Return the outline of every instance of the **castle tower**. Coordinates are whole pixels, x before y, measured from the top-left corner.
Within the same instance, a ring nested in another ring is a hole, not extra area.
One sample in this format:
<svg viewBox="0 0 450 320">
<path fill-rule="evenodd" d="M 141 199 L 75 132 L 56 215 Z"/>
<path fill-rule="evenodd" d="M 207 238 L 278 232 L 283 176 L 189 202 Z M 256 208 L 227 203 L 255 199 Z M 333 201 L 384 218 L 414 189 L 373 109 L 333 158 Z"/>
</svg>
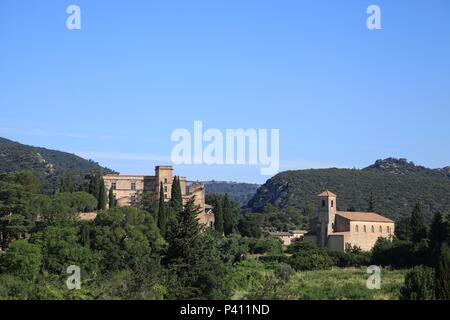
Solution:
<svg viewBox="0 0 450 320">
<path fill-rule="evenodd" d="M 327 190 L 318 195 L 319 196 L 318 219 L 318 231 L 317 235 L 318 237 L 317 241 L 320 246 L 323 247 L 327 246 L 328 235 L 333 232 L 334 223 L 336 211 L 336 195 L 331 192 Z"/>
<path fill-rule="evenodd" d="M 164 192 L 164 197 L 165 201 L 169 201 L 171 197 L 171 192 L 173 180 L 173 167 L 171 166 L 156 166 L 155 169 L 155 175 L 156 199 L 159 199 L 160 185 L 161 182 L 163 184 Z"/>
</svg>

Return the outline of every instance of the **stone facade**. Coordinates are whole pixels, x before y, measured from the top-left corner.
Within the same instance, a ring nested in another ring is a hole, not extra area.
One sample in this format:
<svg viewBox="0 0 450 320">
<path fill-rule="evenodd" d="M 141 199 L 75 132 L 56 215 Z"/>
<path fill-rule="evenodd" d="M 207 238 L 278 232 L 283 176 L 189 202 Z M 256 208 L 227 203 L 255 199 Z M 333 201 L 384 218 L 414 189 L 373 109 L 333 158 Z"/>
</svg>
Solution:
<svg viewBox="0 0 450 320">
<path fill-rule="evenodd" d="M 171 198 L 171 193 L 174 176 L 173 175 L 173 166 L 155 166 L 155 176 L 133 175 L 128 175 L 108 174 L 103 177 L 106 190 L 112 189 L 117 201 L 118 206 L 130 206 L 141 195 L 145 192 L 151 193 L 157 202 L 160 196 L 160 183 L 163 183 L 164 195 L 164 199 L 167 203 Z M 179 177 L 180 181 L 182 196 L 184 205 L 191 197 L 195 196 L 195 204 L 199 206 L 200 212 L 198 217 L 199 222 L 211 227 L 214 225 L 214 214 L 211 206 L 205 203 L 205 188 L 203 184 L 197 182 L 189 184 L 186 181 L 186 177 Z"/>
<path fill-rule="evenodd" d="M 316 231 L 316 241 L 317 245 L 336 251 L 344 251 L 355 246 L 365 251 L 371 250 L 379 237 L 391 239 L 393 237 L 395 225 L 393 221 L 374 212 L 359 212 L 337 211 L 336 206 L 336 195 L 329 191 L 325 191 L 319 195 L 318 221 Z"/>
</svg>

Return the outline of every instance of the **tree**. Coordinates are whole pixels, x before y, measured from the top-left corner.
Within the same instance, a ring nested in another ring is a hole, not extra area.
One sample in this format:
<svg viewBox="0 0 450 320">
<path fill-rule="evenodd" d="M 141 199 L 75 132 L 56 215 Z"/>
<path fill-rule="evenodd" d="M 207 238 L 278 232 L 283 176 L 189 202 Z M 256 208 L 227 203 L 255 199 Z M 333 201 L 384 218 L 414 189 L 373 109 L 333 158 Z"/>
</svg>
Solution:
<svg viewBox="0 0 450 320">
<path fill-rule="evenodd" d="M 102 210 L 106 209 L 106 193 L 104 181 L 101 177 L 100 180 L 99 188 L 98 201 L 98 210 Z"/>
<path fill-rule="evenodd" d="M 395 236 L 400 240 L 410 240 L 411 238 L 411 225 L 410 218 L 405 216 L 399 219 L 396 223 L 395 230 Z"/>
<path fill-rule="evenodd" d="M 444 244 L 441 248 L 437 264 L 435 268 L 435 291 L 436 299 L 441 300 L 450 300 L 450 249 L 448 245 Z"/>
<path fill-rule="evenodd" d="M 183 208 L 182 196 L 180 180 L 178 176 L 175 176 L 172 185 L 171 194 L 171 198 L 169 204 L 172 209 L 173 209 L 177 216 L 182 212 Z"/>
<path fill-rule="evenodd" d="M 222 205 L 222 201 L 218 200 L 214 206 L 214 214 L 215 220 L 214 225 L 215 229 L 218 233 L 223 234 L 224 232 L 224 222 Z"/>
<path fill-rule="evenodd" d="M 422 210 L 420 203 L 418 202 L 415 206 L 411 215 L 410 221 L 411 235 L 411 239 L 414 243 L 418 243 L 419 242 L 427 237 L 427 227 L 426 227 Z"/>
<path fill-rule="evenodd" d="M 109 208 L 112 208 L 116 206 L 116 200 L 112 186 L 109 191 L 108 198 L 108 199 Z"/>
<path fill-rule="evenodd" d="M 88 177 L 89 181 L 88 192 L 92 195 L 98 200 L 99 200 L 99 194 L 100 184 L 100 180 L 98 175 L 94 173 L 90 173 Z"/>
<path fill-rule="evenodd" d="M 253 237 L 258 238 L 262 236 L 262 232 L 261 228 L 263 217 L 261 214 L 255 213 L 247 213 L 249 214 L 245 214 L 239 219 L 238 229 L 241 235 L 247 237 Z"/>
<path fill-rule="evenodd" d="M 436 213 L 433 219 L 430 231 L 430 246 L 433 251 L 436 255 L 440 252 L 441 245 L 450 240 L 450 232 L 449 223 L 441 213 Z"/>
<path fill-rule="evenodd" d="M 33 237 L 32 241 L 41 247 L 43 258 L 42 260 L 43 270 L 56 274 L 64 274 L 70 265 L 77 265 L 83 268 L 82 272 L 87 273 L 96 271 L 98 264 L 96 255 L 86 246 L 82 243 L 81 234 L 79 226 L 59 225 L 50 226 L 39 232 Z"/>
<path fill-rule="evenodd" d="M 99 252 L 101 259 L 101 264 L 103 271 L 108 272 L 121 270 L 128 267 L 138 273 L 152 272 L 153 269 L 157 269 L 159 262 L 159 256 L 163 241 L 157 229 L 151 214 L 133 207 L 118 207 L 102 211 L 98 215 L 95 221 L 95 225 L 94 234 L 91 241 L 94 249 Z"/>
<path fill-rule="evenodd" d="M 228 194 L 225 194 L 224 198 L 223 199 L 223 211 L 224 229 L 224 233 L 226 236 L 232 234 L 235 230 L 237 224 L 238 214 L 238 209 L 234 203 L 230 200 Z"/>
<path fill-rule="evenodd" d="M 39 273 L 42 261 L 41 249 L 38 245 L 32 244 L 25 240 L 17 240 L 10 244 L 4 255 L 0 255 L 0 269 L 3 272 L 18 276 L 23 279 L 34 280 Z"/>
<path fill-rule="evenodd" d="M 433 300 L 435 296 L 434 293 L 434 274 L 433 269 L 427 267 L 419 266 L 416 267 L 405 275 L 405 280 L 404 285 L 401 289 L 400 292 L 402 300 Z"/>
<path fill-rule="evenodd" d="M 191 198 L 186 204 L 180 216 L 180 220 L 175 229 L 170 232 L 168 239 L 169 246 L 167 252 L 165 263 L 167 267 L 169 280 L 168 291 L 168 299 L 216 299 L 228 297 L 227 284 L 227 278 L 228 270 L 220 259 L 220 253 L 211 235 L 207 232 L 202 232 L 202 228 L 198 222 L 197 217 L 200 209 L 195 205 L 194 198 Z"/>
<path fill-rule="evenodd" d="M 164 238 L 166 236 L 167 226 L 168 223 L 167 210 L 165 202 L 163 183 L 161 181 L 160 186 L 160 193 L 159 202 L 158 215 L 157 224 L 161 234 Z"/>
</svg>

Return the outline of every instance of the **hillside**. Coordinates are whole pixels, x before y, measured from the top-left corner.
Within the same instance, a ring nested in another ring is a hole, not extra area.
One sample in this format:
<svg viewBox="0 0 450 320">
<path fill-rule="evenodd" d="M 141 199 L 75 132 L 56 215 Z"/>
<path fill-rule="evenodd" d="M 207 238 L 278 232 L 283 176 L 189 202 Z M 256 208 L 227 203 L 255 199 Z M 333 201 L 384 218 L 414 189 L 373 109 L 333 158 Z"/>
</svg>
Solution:
<svg viewBox="0 0 450 320">
<path fill-rule="evenodd" d="M 49 149 L 25 145 L 4 138 L 0 138 L 0 173 L 29 170 L 39 177 L 46 191 L 52 190 L 57 187 L 62 179 L 71 179 L 74 183 L 79 184 L 83 182 L 85 174 L 92 172 L 112 173 L 113 171 L 107 168 L 102 167 L 97 163 L 91 160 L 87 160 L 73 154 Z"/>
<path fill-rule="evenodd" d="M 232 182 L 216 181 L 204 181 L 206 189 L 206 193 L 211 193 L 228 194 L 232 200 L 236 201 L 239 205 L 243 206 L 247 205 L 248 202 L 255 194 L 260 185 L 255 184 Z"/>
<path fill-rule="evenodd" d="M 250 201 L 248 206 L 253 211 L 262 212 L 264 207 L 269 203 L 282 210 L 298 210 L 299 214 L 305 208 L 311 207 L 315 208 L 317 204 L 317 194 L 324 190 L 328 189 L 337 194 L 337 204 L 339 210 L 355 209 L 365 211 L 368 207 L 369 200 L 372 196 L 376 211 L 392 219 L 396 219 L 403 215 L 409 215 L 417 201 L 421 201 L 427 220 L 430 221 L 435 212 L 450 212 L 450 177 L 448 169 L 430 169 L 416 165 L 403 159 L 390 158 L 383 160 L 378 160 L 375 164 L 363 169 L 319 169 L 288 171 L 280 173 L 267 181 Z"/>
</svg>

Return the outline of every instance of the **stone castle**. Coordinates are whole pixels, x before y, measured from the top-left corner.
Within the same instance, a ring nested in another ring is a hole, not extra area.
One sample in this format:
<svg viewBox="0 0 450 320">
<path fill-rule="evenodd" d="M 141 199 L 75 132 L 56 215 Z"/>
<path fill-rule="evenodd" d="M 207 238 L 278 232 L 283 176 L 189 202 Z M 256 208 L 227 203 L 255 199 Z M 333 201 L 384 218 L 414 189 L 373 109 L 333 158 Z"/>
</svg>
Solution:
<svg viewBox="0 0 450 320">
<path fill-rule="evenodd" d="M 318 217 L 316 229 L 316 236 L 315 238 L 317 245 L 336 251 L 345 251 L 355 246 L 360 248 L 364 251 L 370 251 L 379 237 L 389 238 L 393 238 L 395 225 L 393 221 L 374 212 L 361 212 L 337 211 L 336 206 L 336 195 L 328 190 L 318 195 L 319 199 Z"/>
<path fill-rule="evenodd" d="M 137 197 L 145 192 L 151 193 L 156 201 L 160 199 L 160 184 L 162 183 L 164 191 L 164 198 L 167 203 L 171 198 L 171 193 L 174 176 L 173 175 L 173 166 L 155 166 L 155 176 L 135 175 L 128 175 L 110 174 L 103 176 L 106 190 L 112 189 L 117 201 L 117 206 L 130 206 L 137 198 Z M 194 197 L 195 204 L 199 206 L 200 210 L 198 218 L 198 222 L 210 227 L 214 226 L 214 214 L 211 206 L 205 203 L 205 188 L 203 184 L 197 182 L 187 183 L 186 177 L 179 177 L 180 181 L 182 196 L 184 205 L 190 198 Z"/>
</svg>

